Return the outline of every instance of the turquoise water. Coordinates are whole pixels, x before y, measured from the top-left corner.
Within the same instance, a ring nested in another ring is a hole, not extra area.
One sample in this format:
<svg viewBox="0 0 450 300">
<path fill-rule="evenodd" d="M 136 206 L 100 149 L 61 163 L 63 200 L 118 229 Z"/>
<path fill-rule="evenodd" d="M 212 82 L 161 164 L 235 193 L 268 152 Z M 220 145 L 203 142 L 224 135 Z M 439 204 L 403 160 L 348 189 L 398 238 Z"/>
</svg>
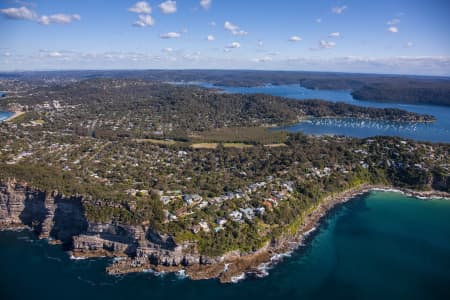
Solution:
<svg viewBox="0 0 450 300">
<path fill-rule="evenodd" d="M 345 90 L 318 90 L 308 89 L 298 85 L 278 85 L 280 86 L 269 85 L 257 87 L 216 87 L 207 83 L 201 83 L 200 86 L 211 88 L 219 88 L 228 93 L 252 94 L 257 93 L 261 93 L 301 100 L 306 99 L 321 99 L 336 102 L 343 102 L 359 106 L 381 108 L 396 108 L 422 114 L 429 114 L 435 116 L 436 122 L 428 124 L 429 123 L 398 123 L 378 121 L 367 121 L 351 119 L 340 119 L 332 118 L 324 120 L 322 119 L 316 119 L 309 122 L 302 122 L 291 126 L 280 128 L 292 132 L 304 132 L 310 134 L 329 134 L 344 135 L 363 138 L 378 135 L 399 136 L 416 140 L 436 142 L 450 142 L 450 107 L 427 105 L 414 105 L 406 104 L 386 103 L 370 101 L 362 101 L 354 99 L 350 92 Z"/>
<path fill-rule="evenodd" d="M 373 192 L 361 198 L 354 200 L 334 210 L 311 237 L 308 244 L 271 270 L 269 276 L 261 279 L 249 279 L 236 284 L 221 285 L 216 280 L 196 281 L 178 278 L 174 275 L 155 276 L 149 273 L 115 277 L 106 275 L 103 269 L 109 261 L 105 259 L 72 261 L 61 251 L 59 246 L 50 246 L 44 241 L 37 241 L 30 232 L 0 232 L 0 299 L 180 299 L 371 299 L 450 299 L 450 200 L 421 200 L 389 192 Z"/>
<path fill-rule="evenodd" d="M 12 115 L 13 113 L 10 112 L 0 111 L 0 122 L 5 119 L 6 119 Z"/>
</svg>

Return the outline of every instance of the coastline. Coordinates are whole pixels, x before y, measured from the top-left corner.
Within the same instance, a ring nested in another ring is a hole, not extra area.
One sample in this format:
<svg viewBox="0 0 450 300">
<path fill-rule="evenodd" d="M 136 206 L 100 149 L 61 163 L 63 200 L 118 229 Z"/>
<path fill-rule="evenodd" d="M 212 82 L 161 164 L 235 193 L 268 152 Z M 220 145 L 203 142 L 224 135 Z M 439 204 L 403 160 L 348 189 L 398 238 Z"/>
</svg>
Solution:
<svg viewBox="0 0 450 300">
<path fill-rule="evenodd" d="M 183 252 L 171 257 L 169 252 L 163 249 L 149 249 L 159 252 L 161 259 L 151 260 L 144 252 L 135 256 L 128 256 L 125 251 L 127 244 L 111 242 L 105 245 L 101 238 L 97 236 L 92 236 L 87 240 L 80 240 L 83 235 L 84 231 L 64 233 L 62 240 L 51 238 L 47 231 L 51 229 L 45 221 L 44 227 L 48 230 L 39 234 L 39 239 L 46 238 L 49 244 L 73 244 L 72 251 L 67 251 L 71 259 L 108 258 L 114 260 L 105 270 L 110 275 L 122 275 L 130 273 L 151 272 L 156 274 L 171 273 L 181 274 L 193 280 L 212 279 L 217 279 L 222 283 L 236 283 L 248 277 L 259 278 L 267 276 L 270 269 L 285 258 L 290 256 L 292 252 L 306 244 L 308 238 L 320 225 L 334 208 L 371 191 L 382 191 L 402 193 L 408 196 L 420 199 L 443 198 L 450 200 L 450 193 L 433 190 L 427 191 L 419 191 L 385 185 L 378 185 L 362 184 L 360 185 L 325 197 L 315 206 L 307 210 L 278 237 L 265 243 L 262 247 L 252 252 L 243 253 L 238 250 L 232 251 L 216 257 L 206 257 L 191 251 Z M 0 230 L 12 230 L 35 229 L 28 227 L 22 220 L 14 218 L 0 222 Z M 68 208 L 71 213 L 78 211 L 80 218 L 83 213 L 79 202 Z M 46 204 L 51 211 L 56 209 L 51 202 L 52 197 L 57 196 L 52 194 Z M 20 212 L 20 203 L 13 203 L 12 211 Z M 54 217 L 54 213 L 46 211 L 50 220 Z"/>
<path fill-rule="evenodd" d="M 8 111 L 14 114 L 9 117 L 1 121 L 2 122 L 10 122 L 24 114 L 26 113 L 22 111 Z"/>
<path fill-rule="evenodd" d="M 105 270 L 111 275 L 119 275 L 137 272 L 147 272 L 152 271 L 158 273 L 169 273 L 182 272 L 188 277 L 193 280 L 210 279 L 217 278 L 222 283 L 235 283 L 241 281 L 249 276 L 259 278 L 267 276 L 268 274 L 267 270 L 283 260 L 284 257 L 289 257 L 292 252 L 305 245 L 305 242 L 309 235 L 316 230 L 332 209 L 347 202 L 372 191 L 381 191 L 402 193 L 408 196 L 420 199 L 443 198 L 450 200 L 450 194 L 445 192 L 435 191 L 418 191 L 384 185 L 374 185 L 364 184 L 362 185 L 324 198 L 317 207 L 304 217 L 303 221 L 294 234 L 290 236 L 286 235 L 279 238 L 278 240 L 267 243 L 261 248 L 254 252 L 249 254 L 242 254 L 237 251 L 227 253 L 220 257 L 217 262 L 205 265 L 175 266 L 152 265 L 148 262 L 144 262 L 140 261 L 137 263 L 130 258 L 124 258 L 116 261 Z M 75 257 L 83 257 L 82 253 L 77 254 L 71 253 Z"/>
</svg>

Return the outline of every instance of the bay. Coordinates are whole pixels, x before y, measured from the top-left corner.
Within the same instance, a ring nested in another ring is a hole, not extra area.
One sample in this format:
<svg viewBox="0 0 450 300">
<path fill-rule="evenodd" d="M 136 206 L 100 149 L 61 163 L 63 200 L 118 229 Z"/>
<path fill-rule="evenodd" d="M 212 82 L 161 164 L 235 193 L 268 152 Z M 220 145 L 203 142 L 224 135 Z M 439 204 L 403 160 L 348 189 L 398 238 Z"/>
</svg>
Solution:
<svg viewBox="0 0 450 300">
<path fill-rule="evenodd" d="M 378 108 L 394 108 L 401 109 L 416 113 L 433 115 L 437 120 L 433 123 L 417 123 L 374 121 L 336 118 L 316 119 L 305 121 L 289 126 L 278 128 L 291 132 L 303 132 L 309 134 L 323 135 L 324 134 L 343 135 L 362 138 L 378 135 L 393 136 L 397 136 L 421 141 L 440 142 L 450 143 L 450 107 L 430 105 L 417 105 L 355 100 L 350 91 L 344 90 L 318 90 L 305 88 L 299 85 L 269 85 L 254 87 L 231 87 L 217 86 L 207 83 L 196 83 L 197 85 L 208 88 L 217 88 L 227 93 L 252 94 L 260 93 L 300 100 L 309 99 L 321 99 L 334 102 L 342 102 L 360 106 Z"/>
<path fill-rule="evenodd" d="M 450 272 L 450 200 L 422 200 L 391 192 L 372 192 L 334 209 L 310 237 L 306 246 L 298 250 L 289 258 L 272 269 L 269 276 L 259 279 L 248 279 L 236 284 L 222 285 L 215 280 L 193 281 L 172 275 L 159 275 L 144 273 L 117 277 L 105 275 L 104 268 L 109 263 L 109 259 L 72 260 L 57 246 L 48 245 L 45 240 L 37 240 L 31 232 L 0 232 L 0 295 L 2 299 L 124 299 L 128 298 L 155 299 L 356 299 L 450 299 Z"/>
</svg>

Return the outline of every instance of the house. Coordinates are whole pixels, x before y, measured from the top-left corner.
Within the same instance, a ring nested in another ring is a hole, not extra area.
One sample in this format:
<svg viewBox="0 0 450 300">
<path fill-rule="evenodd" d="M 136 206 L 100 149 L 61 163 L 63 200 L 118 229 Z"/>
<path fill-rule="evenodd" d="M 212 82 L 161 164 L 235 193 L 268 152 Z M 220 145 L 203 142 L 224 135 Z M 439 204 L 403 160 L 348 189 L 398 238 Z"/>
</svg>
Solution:
<svg viewBox="0 0 450 300">
<path fill-rule="evenodd" d="M 199 204 L 199 208 L 202 208 L 200 209 L 207 207 L 209 205 L 208 201 L 203 201 Z"/>
<path fill-rule="evenodd" d="M 283 183 L 282 186 L 290 193 L 291 193 L 295 190 L 294 189 L 295 186 L 293 181 L 287 181 Z"/>
<path fill-rule="evenodd" d="M 201 200 L 203 199 L 200 195 L 196 194 L 184 194 L 182 198 L 183 198 L 183 200 L 187 205 L 191 205 L 197 202 L 203 201 Z"/>
<path fill-rule="evenodd" d="M 220 225 L 221 226 L 222 226 L 227 223 L 227 220 L 224 218 L 218 218 L 216 221 L 216 223 Z"/>
<path fill-rule="evenodd" d="M 239 211 L 232 211 L 229 215 L 232 220 L 236 222 L 242 221 L 242 216 L 243 216 L 241 212 Z"/>
<path fill-rule="evenodd" d="M 168 211 L 169 210 L 164 210 L 165 218 L 169 221 L 174 221 L 178 218 L 173 214 Z"/>
<path fill-rule="evenodd" d="M 194 225 L 191 227 L 191 231 L 195 234 L 198 233 L 201 229 L 202 228 L 198 225 Z"/>
<path fill-rule="evenodd" d="M 268 202 L 267 200 L 263 202 L 263 207 L 264 205 L 267 209 L 272 210 L 273 206 L 273 205 L 269 200 Z"/>
<path fill-rule="evenodd" d="M 228 199 L 233 199 L 235 196 L 235 194 L 231 192 L 226 192 L 226 194 L 225 194 Z"/>
<path fill-rule="evenodd" d="M 188 153 L 185 151 L 178 151 L 178 157 L 183 157 L 187 155 Z"/>
<path fill-rule="evenodd" d="M 186 207 L 182 207 L 176 211 L 176 216 L 180 216 L 185 214 L 187 213 L 187 209 Z"/>
<path fill-rule="evenodd" d="M 255 215 L 253 209 L 249 208 L 240 208 L 239 210 L 244 214 L 247 219 L 251 220 L 253 219 Z"/>
<path fill-rule="evenodd" d="M 265 210 L 265 208 L 263 207 L 259 207 L 255 209 L 255 211 L 258 216 L 262 216 L 264 214 Z"/>
<path fill-rule="evenodd" d="M 204 221 L 200 221 L 198 225 L 199 225 L 201 229 L 205 232 L 209 232 L 210 230 L 208 223 Z"/>
</svg>

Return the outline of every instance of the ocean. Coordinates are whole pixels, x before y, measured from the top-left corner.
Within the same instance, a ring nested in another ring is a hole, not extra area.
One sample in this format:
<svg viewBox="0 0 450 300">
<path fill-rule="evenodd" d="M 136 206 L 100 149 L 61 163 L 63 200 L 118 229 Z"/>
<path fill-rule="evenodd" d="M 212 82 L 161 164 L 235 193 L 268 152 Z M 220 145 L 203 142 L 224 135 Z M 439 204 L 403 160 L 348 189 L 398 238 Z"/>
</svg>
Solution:
<svg viewBox="0 0 450 300">
<path fill-rule="evenodd" d="M 450 200 L 424 200 L 408 197 L 400 193 L 375 191 L 360 197 L 333 209 L 308 239 L 307 245 L 299 249 L 269 271 L 269 275 L 259 279 L 249 278 L 235 284 L 221 284 L 216 280 L 194 281 L 171 274 L 140 273 L 123 276 L 109 276 L 103 271 L 110 259 L 73 260 L 56 245 L 50 245 L 44 240 L 37 240 L 33 234 L 27 231 L 15 232 L 0 232 L 0 299 L 110 299 L 220 299 L 328 299 L 409 299 L 450 299 Z"/>
</svg>

